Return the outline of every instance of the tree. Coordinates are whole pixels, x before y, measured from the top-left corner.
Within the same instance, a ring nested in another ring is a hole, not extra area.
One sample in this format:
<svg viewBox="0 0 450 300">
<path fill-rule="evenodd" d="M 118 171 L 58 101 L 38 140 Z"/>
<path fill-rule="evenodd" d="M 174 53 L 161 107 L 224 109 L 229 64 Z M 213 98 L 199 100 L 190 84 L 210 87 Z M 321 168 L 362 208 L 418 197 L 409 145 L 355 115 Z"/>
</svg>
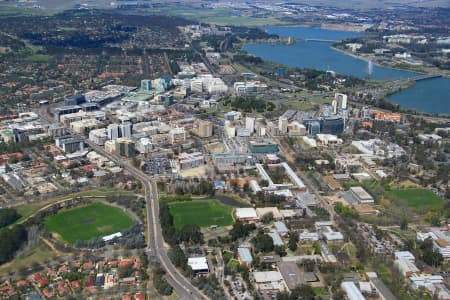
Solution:
<svg viewBox="0 0 450 300">
<path fill-rule="evenodd" d="M 437 267 L 441 265 L 443 261 L 443 256 L 439 252 L 434 250 L 433 243 L 432 239 L 430 238 L 421 243 L 419 247 L 421 251 L 421 259 L 430 266 Z"/>
<path fill-rule="evenodd" d="M 298 246 L 297 244 L 299 240 L 299 236 L 297 232 L 291 232 L 289 235 L 288 248 L 292 251 L 293 251 L 297 250 Z"/>
<path fill-rule="evenodd" d="M 230 231 L 229 233 L 232 240 L 235 241 L 240 238 L 248 236 L 250 232 L 256 229 L 256 225 L 252 223 L 250 224 L 245 224 L 240 221 L 236 221 L 233 225 L 233 227 Z"/>
<path fill-rule="evenodd" d="M 315 298 L 315 294 L 313 288 L 307 285 L 300 285 L 292 290 L 290 294 L 287 292 L 281 292 L 277 294 L 277 300 L 301 300 L 299 299 L 306 300 L 314 300 Z"/>
<path fill-rule="evenodd" d="M 408 220 L 406 218 L 402 218 L 401 222 L 400 223 L 400 229 L 403 230 L 407 230 L 408 228 Z"/>
<path fill-rule="evenodd" d="M 294 288 L 291 293 L 290 299 L 298 299 L 313 300 L 315 299 L 315 295 L 314 291 L 312 287 L 307 285 L 301 285 L 301 286 Z"/>
<path fill-rule="evenodd" d="M 164 276 L 165 275 L 165 271 L 163 270 L 159 264 L 155 264 L 154 268 L 153 269 L 153 284 L 157 291 L 161 294 L 167 296 L 171 295 L 173 291 L 173 289 L 167 281 Z"/>
<path fill-rule="evenodd" d="M 269 212 L 265 214 L 261 217 L 261 222 L 265 224 L 268 224 L 273 221 L 274 217 L 272 212 Z"/>
<path fill-rule="evenodd" d="M 22 215 L 18 214 L 16 210 L 11 208 L 3 208 L 5 209 L 0 209 L 0 228 L 8 225 L 11 224 L 20 218 L 21 216 Z"/>
<path fill-rule="evenodd" d="M 198 225 L 194 225 L 188 224 L 183 227 L 179 233 L 179 236 L 180 240 L 189 243 L 195 244 L 202 243 L 203 241 L 203 235 L 200 230 L 200 228 Z"/>
<path fill-rule="evenodd" d="M 10 228 L 4 228 L 0 230 L 0 264 L 8 261 L 13 258 L 15 253 L 22 245 L 27 239 L 27 233 L 25 227 L 20 224 Z"/>
<path fill-rule="evenodd" d="M 254 237 L 253 242 L 255 246 L 255 252 L 262 252 L 264 253 L 273 251 L 274 247 L 273 241 L 271 237 L 267 235 L 262 232 L 259 232 L 255 238 Z"/>
<path fill-rule="evenodd" d="M 183 269 L 181 270 L 186 270 L 188 266 L 187 263 L 187 259 L 182 249 L 177 245 L 176 245 L 169 250 L 169 257 L 174 265 L 177 267 Z"/>
</svg>

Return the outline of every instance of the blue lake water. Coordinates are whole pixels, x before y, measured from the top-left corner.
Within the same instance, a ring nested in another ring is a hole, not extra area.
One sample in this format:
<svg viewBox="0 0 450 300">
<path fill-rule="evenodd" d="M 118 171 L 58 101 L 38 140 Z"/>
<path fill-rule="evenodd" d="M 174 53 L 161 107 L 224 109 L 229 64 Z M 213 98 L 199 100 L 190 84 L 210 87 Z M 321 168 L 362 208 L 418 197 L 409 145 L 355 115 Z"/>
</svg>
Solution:
<svg viewBox="0 0 450 300">
<path fill-rule="evenodd" d="M 343 74 L 364 78 L 369 77 L 368 62 L 332 49 L 330 42 L 304 41 L 300 41 L 291 46 L 280 44 L 263 43 L 259 44 L 252 44 L 245 46 L 245 50 L 265 60 L 289 66 L 322 70 L 331 70 Z M 390 100 L 399 104 L 403 107 L 436 114 L 450 114 L 450 78 L 437 78 L 418 82 L 413 87 L 390 96 Z M 277 34 L 281 36 L 289 36 L 304 39 L 314 39 L 335 40 L 360 36 L 362 33 L 343 31 L 328 30 L 319 28 L 295 27 L 268 27 L 267 31 L 272 34 Z M 382 67 L 374 65 L 369 78 L 380 80 L 384 80 L 416 77 L 421 74 L 413 72 Z"/>
</svg>

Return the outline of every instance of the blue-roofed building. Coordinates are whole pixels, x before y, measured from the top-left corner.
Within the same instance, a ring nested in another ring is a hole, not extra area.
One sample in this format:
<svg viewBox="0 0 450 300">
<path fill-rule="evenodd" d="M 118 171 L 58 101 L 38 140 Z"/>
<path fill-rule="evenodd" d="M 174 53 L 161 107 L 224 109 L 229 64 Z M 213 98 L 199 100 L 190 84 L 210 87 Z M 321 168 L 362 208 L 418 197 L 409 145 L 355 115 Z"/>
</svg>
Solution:
<svg viewBox="0 0 450 300">
<path fill-rule="evenodd" d="M 223 190 L 225 187 L 225 182 L 223 181 L 215 181 L 214 184 L 215 189 L 218 190 Z"/>
<path fill-rule="evenodd" d="M 238 250 L 238 259 L 240 263 L 246 265 L 246 266 L 250 266 L 253 262 L 253 258 L 249 248 L 245 248 L 239 247 Z"/>
<path fill-rule="evenodd" d="M 98 273 L 95 281 L 95 286 L 103 286 L 105 281 L 105 277 L 104 275 L 100 273 L 99 275 Z"/>
<path fill-rule="evenodd" d="M 278 234 L 282 236 L 286 236 L 289 232 L 288 228 L 287 227 L 284 222 L 280 221 L 278 221 L 274 223 L 275 228 Z"/>
<path fill-rule="evenodd" d="M 284 245 L 283 241 L 281 237 L 275 230 L 272 230 L 267 234 L 271 237 L 273 241 L 274 246 L 282 246 Z"/>
</svg>

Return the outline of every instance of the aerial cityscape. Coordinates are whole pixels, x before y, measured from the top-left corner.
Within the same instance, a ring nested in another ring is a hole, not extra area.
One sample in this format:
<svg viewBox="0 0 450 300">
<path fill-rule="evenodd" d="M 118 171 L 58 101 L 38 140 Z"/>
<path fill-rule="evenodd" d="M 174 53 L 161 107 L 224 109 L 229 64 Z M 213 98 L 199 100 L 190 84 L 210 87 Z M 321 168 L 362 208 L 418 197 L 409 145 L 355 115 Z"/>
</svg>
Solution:
<svg viewBox="0 0 450 300">
<path fill-rule="evenodd" d="M 351 0 L 345 1 L 189 0 L 0 0 L 0 299 L 86 299 L 187 300 L 194 299 L 271 300 L 365 300 L 450 300 L 450 2 L 446 0 Z"/>
</svg>

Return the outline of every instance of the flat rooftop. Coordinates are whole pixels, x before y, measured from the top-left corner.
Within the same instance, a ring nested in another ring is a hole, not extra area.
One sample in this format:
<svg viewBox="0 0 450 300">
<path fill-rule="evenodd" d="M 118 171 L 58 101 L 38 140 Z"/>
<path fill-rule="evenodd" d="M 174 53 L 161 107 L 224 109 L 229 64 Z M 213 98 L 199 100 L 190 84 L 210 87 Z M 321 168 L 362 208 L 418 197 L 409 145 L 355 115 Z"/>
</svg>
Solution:
<svg viewBox="0 0 450 300">
<path fill-rule="evenodd" d="M 291 290 L 301 285 L 306 284 L 309 282 L 313 282 L 318 281 L 316 275 L 312 272 L 301 272 L 297 265 L 290 262 L 278 262 L 277 265 L 289 289 Z"/>
</svg>

